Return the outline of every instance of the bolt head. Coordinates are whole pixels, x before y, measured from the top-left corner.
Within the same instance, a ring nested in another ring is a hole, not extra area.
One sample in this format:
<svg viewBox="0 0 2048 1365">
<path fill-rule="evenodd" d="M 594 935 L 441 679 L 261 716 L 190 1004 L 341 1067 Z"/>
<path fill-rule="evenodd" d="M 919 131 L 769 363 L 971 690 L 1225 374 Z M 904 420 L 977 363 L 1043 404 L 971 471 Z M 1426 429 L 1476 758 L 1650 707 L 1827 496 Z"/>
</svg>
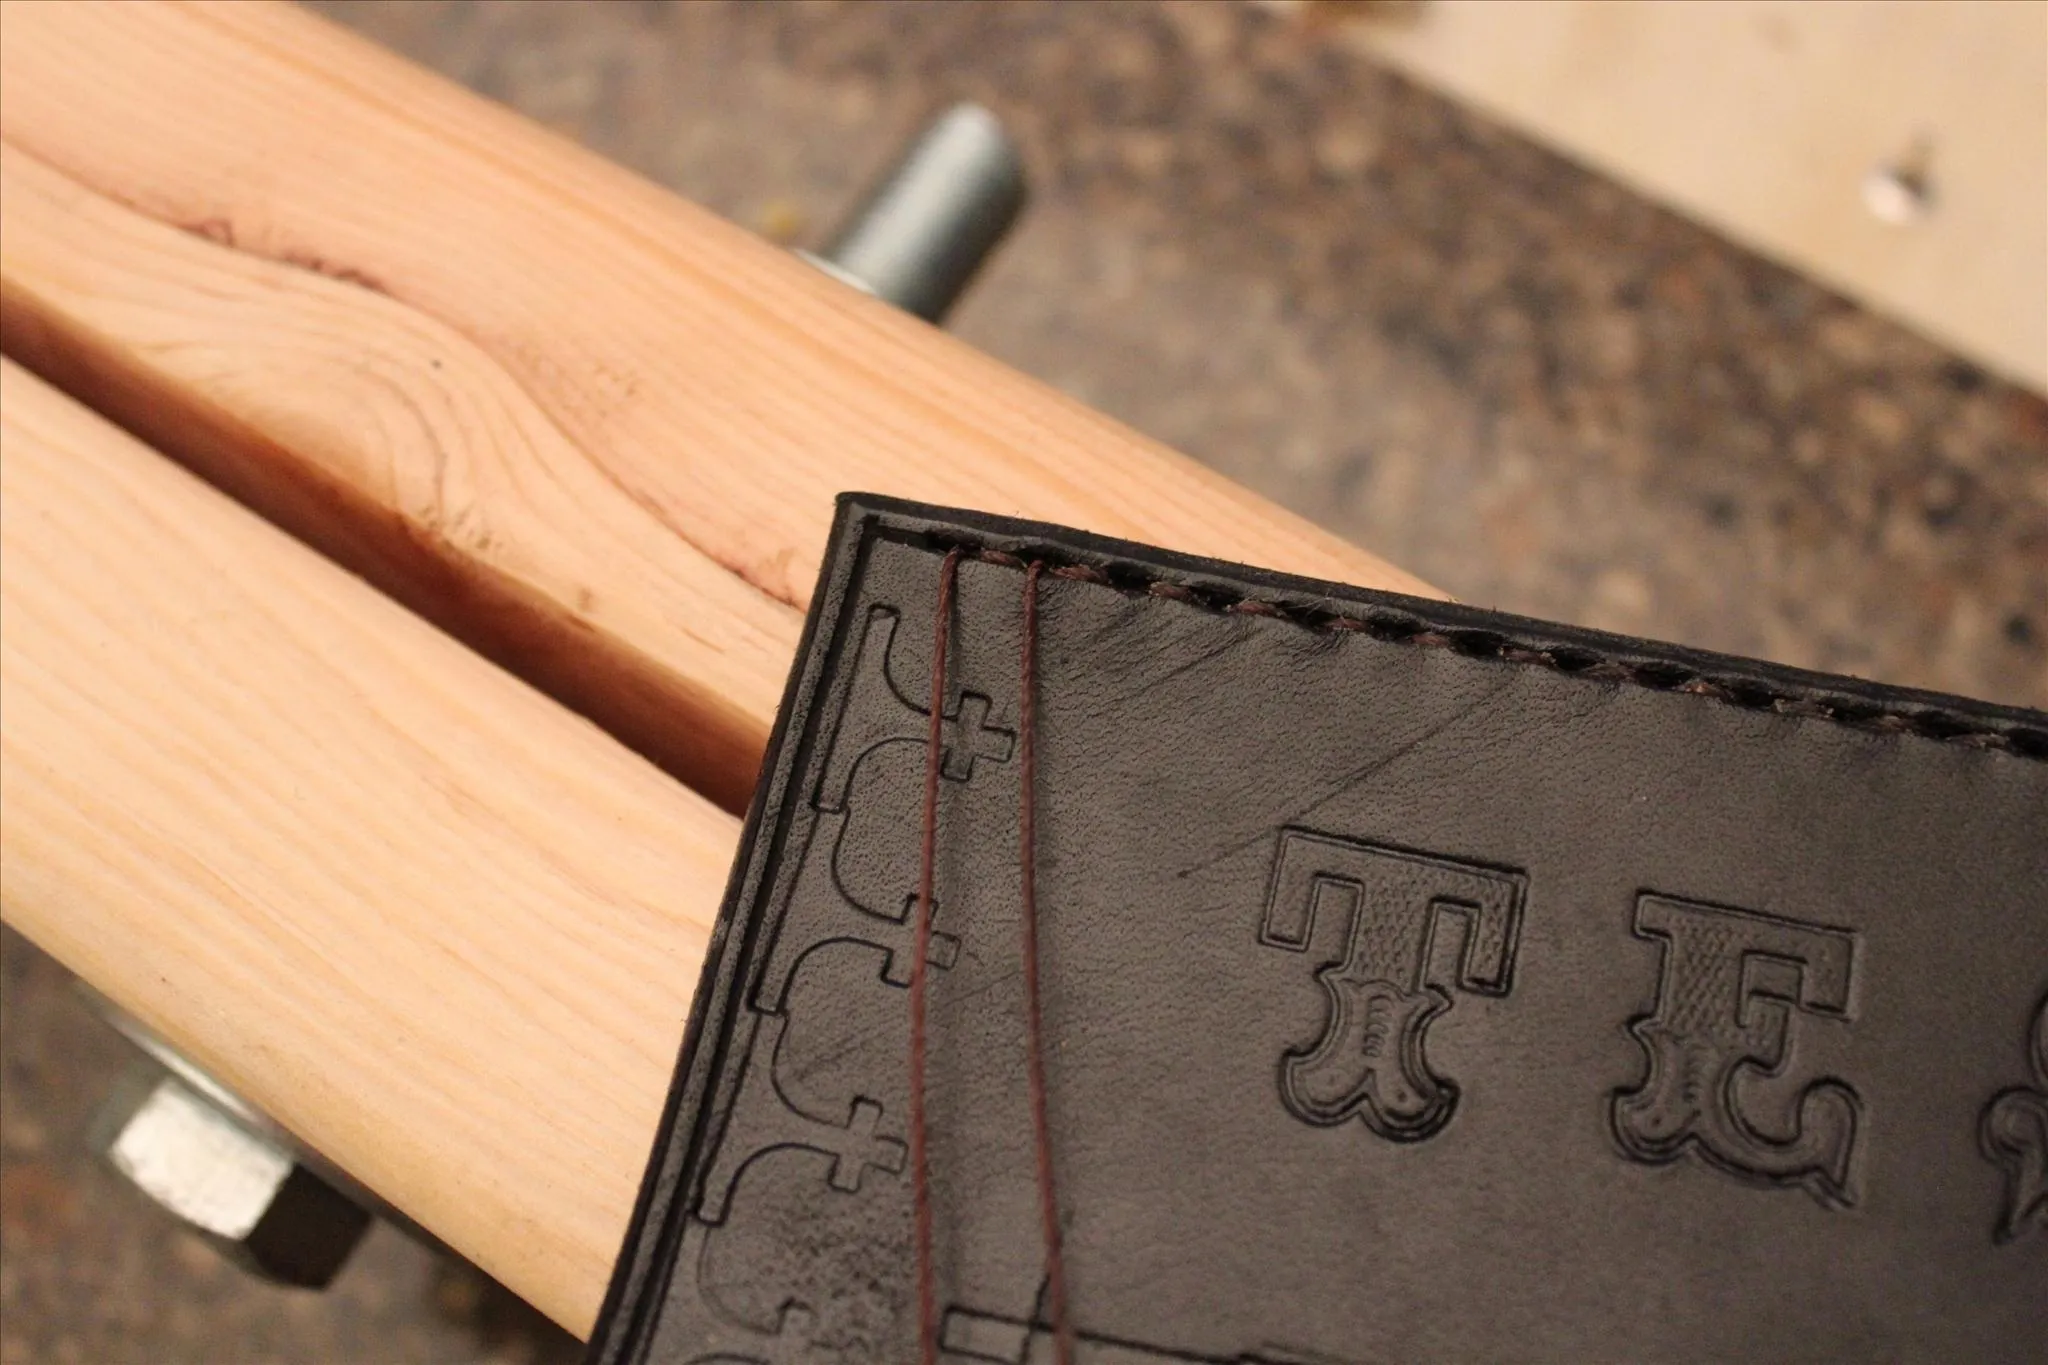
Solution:
<svg viewBox="0 0 2048 1365">
<path fill-rule="evenodd" d="M 296 1158 L 278 1139 L 247 1124 L 174 1076 L 163 1075 L 152 1084 L 132 1084 L 116 1094 L 101 1126 L 107 1160 L 143 1193 L 246 1270 L 277 1283 L 310 1288 L 324 1287 L 338 1272 L 368 1227 L 369 1215 Z"/>
</svg>

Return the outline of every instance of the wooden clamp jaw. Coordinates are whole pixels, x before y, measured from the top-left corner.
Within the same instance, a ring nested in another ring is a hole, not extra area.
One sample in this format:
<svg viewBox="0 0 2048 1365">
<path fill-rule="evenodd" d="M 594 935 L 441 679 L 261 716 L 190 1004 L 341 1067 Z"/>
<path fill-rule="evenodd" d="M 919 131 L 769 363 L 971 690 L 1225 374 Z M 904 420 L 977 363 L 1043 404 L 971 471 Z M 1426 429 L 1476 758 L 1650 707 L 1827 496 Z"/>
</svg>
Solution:
<svg viewBox="0 0 2048 1365">
<path fill-rule="evenodd" d="M 630 1208 L 749 791 L 765 749 L 838 492 L 850 487 L 1001 509 L 1345 581 L 1417 590 L 1416 581 L 1179 456 L 532 124 L 285 4 L 0 6 L 0 346 L 5 346 L 4 821 L 0 902 L 9 922 L 427 1229 L 578 1333 L 589 1330 Z"/>
</svg>

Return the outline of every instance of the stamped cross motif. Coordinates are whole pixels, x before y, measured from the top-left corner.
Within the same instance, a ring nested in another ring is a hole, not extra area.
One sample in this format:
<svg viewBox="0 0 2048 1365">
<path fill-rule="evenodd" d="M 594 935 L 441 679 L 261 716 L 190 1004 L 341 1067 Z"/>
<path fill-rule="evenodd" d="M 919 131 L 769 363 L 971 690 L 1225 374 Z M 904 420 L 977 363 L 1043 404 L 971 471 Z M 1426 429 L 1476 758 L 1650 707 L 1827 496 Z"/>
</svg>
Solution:
<svg viewBox="0 0 2048 1365">
<path fill-rule="evenodd" d="M 955 782 L 971 779 L 977 759 L 1005 762 L 1010 758 L 1014 737 L 1011 732 L 988 724 L 993 704 L 988 697 L 969 692 L 963 693 L 950 714 L 943 716 L 944 775 Z"/>
<path fill-rule="evenodd" d="M 827 743 L 827 755 L 812 802 L 820 811 L 843 811 L 855 769 L 868 754 L 885 745 L 926 743 L 929 710 L 906 697 L 891 668 L 900 616 L 896 608 L 879 604 L 870 609 L 861 626 L 860 643 L 848 687 Z M 1009 762 L 1015 747 L 1015 732 L 990 722 L 995 708 L 990 696 L 964 690 L 942 713 L 943 774 L 949 781 L 967 782 L 980 761 Z"/>
</svg>

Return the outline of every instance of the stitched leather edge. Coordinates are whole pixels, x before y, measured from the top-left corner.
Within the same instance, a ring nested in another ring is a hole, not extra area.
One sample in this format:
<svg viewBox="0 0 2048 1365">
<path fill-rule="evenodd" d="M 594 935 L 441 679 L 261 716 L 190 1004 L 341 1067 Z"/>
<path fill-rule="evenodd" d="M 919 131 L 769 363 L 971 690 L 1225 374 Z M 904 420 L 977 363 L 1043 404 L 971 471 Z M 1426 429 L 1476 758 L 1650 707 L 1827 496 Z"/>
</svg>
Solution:
<svg viewBox="0 0 2048 1365">
<path fill-rule="evenodd" d="M 1466 656 L 1546 669 L 1569 676 L 1684 694 L 1745 710 L 1806 717 L 1873 734 L 1910 734 L 1933 741 L 2048 763 L 2048 727 L 1996 723 L 1945 707 L 1851 697 L 1738 671 L 1705 670 L 1675 656 L 1629 659 L 1576 644 L 1555 644 L 1429 617 L 1426 611 L 1387 607 L 1352 614 L 1308 600 L 1275 600 L 1223 589 L 1220 584 L 1184 581 L 1137 561 L 1102 557 L 1091 563 L 1057 547 L 1032 544 L 1027 557 L 1045 562 L 1050 576 L 1095 584 L 1125 593 L 1162 598 L 1221 615 L 1238 614 L 1269 616 L 1317 633 L 1356 632 L 1386 642 L 1449 650 Z M 910 535 L 940 553 L 956 547 L 980 561 L 1022 571 L 1027 556 L 1000 549 L 948 526 Z"/>
<path fill-rule="evenodd" d="M 1567 641 L 1544 641 L 1547 623 L 1526 620 L 1521 635 L 1478 628 L 1432 608 L 1468 609 L 1157 551 L 1158 560 L 1180 567 L 1177 575 L 1131 559 L 1144 548 L 1069 529 L 923 505 L 873 494 L 841 494 L 818 593 L 814 596 L 701 977 L 640 1192 L 589 1348 L 589 1365 L 629 1365 L 649 1359 L 662 1314 L 674 1296 L 681 1234 L 695 1205 L 692 1184 L 707 1138 L 703 1108 L 729 1038 L 742 978 L 757 952 L 767 873 L 787 823 L 792 774 L 802 768 L 811 732 L 789 733 L 791 709 L 817 692 L 828 652 L 813 648 L 820 637 L 834 639 L 868 540 L 881 534 L 941 553 L 957 545 L 990 563 L 1022 571 L 1027 556 L 1044 561 L 1051 575 L 1181 602 L 1221 614 L 1271 615 L 1325 633 L 1350 631 L 1588 678 L 1685 693 L 1736 707 L 1807 716 L 1867 732 L 1922 734 L 1940 741 L 2048 762 L 2048 713 L 1951 699 L 1990 714 L 1976 717 L 1929 694 L 1898 694 L 1897 688 L 1600 634 L 1575 627 L 1554 627 Z M 1280 601 L 1227 588 L 1209 578 L 1268 583 Z M 1348 614 L 1323 605 L 1339 598 L 1383 603 Z M 1887 693 L 1883 701 L 1828 690 L 1834 680 L 1853 689 Z M 1592 646 L 1608 639 L 1639 658 Z"/>
</svg>

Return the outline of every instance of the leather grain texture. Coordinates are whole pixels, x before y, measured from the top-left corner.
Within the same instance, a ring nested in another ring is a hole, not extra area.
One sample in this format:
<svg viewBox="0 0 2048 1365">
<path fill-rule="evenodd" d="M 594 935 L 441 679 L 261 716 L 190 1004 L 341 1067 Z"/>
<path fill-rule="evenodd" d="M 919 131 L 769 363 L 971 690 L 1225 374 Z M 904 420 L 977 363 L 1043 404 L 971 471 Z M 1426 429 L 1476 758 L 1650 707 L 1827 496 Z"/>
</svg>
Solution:
<svg viewBox="0 0 2048 1365">
<path fill-rule="evenodd" d="M 962 548 L 949 665 L 931 977 L 930 1137 L 943 1353 L 948 1362 L 1050 1362 L 1024 1058 L 1017 826 L 1022 561 L 1040 558 L 1037 813 L 1048 1084 L 1070 1299 L 1084 1362 L 1358 1362 L 1388 1360 L 2048 1359 L 2048 716 L 1206 562 L 1059 529 L 851 496 L 842 511 L 696 1007 L 664 1126 L 590 1358 L 602 1365 L 913 1360 L 917 1352 L 906 1131 L 909 980 L 935 601 L 942 555 Z"/>
</svg>

